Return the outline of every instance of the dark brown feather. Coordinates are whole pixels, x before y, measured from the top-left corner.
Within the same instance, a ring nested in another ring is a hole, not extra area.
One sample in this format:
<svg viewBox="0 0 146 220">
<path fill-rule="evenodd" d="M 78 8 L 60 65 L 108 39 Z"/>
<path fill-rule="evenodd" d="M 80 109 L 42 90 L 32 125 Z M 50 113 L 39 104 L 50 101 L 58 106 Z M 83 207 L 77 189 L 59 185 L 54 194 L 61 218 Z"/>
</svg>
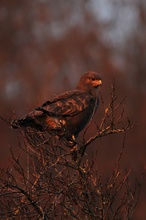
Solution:
<svg viewBox="0 0 146 220">
<path fill-rule="evenodd" d="M 75 90 L 69 91 L 59 95 L 52 99 L 46 102 L 41 106 L 36 108 L 31 112 L 26 115 L 21 119 L 13 121 L 12 126 L 13 128 L 26 127 L 31 127 L 43 131 L 43 130 L 54 131 L 59 135 L 66 133 L 72 136 L 72 135 L 77 136 L 80 131 L 84 128 L 91 119 L 97 108 L 99 103 L 99 101 L 96 90 L 101 83 L 101 79 L 96 72 L 86 72 L 81 78 Z"/>
</svg>

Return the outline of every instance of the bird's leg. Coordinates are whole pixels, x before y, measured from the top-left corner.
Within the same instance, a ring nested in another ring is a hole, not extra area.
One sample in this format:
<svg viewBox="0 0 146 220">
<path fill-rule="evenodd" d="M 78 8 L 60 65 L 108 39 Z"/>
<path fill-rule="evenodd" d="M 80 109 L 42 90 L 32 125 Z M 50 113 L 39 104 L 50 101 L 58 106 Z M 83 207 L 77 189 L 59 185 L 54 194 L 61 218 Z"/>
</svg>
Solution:
<svg viewBox="0 0 146 220">
<path fill-rule="evenodd" d="M 77 147 L 77 143 L 74 135 L 72 135 L 72 140 L 68 141 L 72 144 L 71 148 L 71 152 L 72 158 L 74 161 L 77 161 L 78 157 L 77 152 L 78 148 Z"/>
</svg>

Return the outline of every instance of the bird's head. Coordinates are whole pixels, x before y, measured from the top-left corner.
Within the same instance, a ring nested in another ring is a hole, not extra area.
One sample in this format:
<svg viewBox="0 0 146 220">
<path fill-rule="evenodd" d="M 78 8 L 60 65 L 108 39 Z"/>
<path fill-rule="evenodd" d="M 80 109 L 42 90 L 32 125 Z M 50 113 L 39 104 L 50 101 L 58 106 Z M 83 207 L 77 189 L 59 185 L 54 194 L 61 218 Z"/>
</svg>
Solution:
<svg viewBox="0 0 146 220">
<path fill-rule="evenodd" d="M 98 88 L 101 84 L 102 86 L 102 81 L 100 76 L 95 72 L 90 71 L 88 72 L 87 72 L 81 77 L 77 86 L 77 89 L 87 91 L 91 91 Z"/>
</svg>

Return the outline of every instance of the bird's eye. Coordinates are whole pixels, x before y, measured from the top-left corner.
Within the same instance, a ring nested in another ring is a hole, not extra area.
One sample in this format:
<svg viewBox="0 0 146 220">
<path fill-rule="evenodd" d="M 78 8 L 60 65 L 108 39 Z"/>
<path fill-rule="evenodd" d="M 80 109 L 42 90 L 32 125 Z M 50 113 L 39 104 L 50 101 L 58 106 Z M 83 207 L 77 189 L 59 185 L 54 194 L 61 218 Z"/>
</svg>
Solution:
<svg viewBox="0 0 146 220">
<path fill-rule="evenodd" d="M 92 82 L 93 81 L 97 80 L 95 78 L 91 78 Z"/>
</svg>

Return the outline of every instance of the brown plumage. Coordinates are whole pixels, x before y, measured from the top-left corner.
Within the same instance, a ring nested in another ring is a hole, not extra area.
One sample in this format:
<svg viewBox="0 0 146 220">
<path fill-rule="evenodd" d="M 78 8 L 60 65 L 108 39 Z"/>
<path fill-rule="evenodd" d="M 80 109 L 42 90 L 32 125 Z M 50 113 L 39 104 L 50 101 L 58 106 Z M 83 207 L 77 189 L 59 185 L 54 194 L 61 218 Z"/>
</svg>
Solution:
<svg viewBox="0 0 146 220">
<path fill-rule="evenodd" d="M 50 100 L 46 102 L 41 106 L 34 109 L 34 110 L 27 114 L 21 119 L 12 121 L 12 128 L 24 128 L 29 127 L 37 130 L 38 131 L 43 131 L 48 130 L 48 132 L 56 134 L 59 136 L 66 135 L 69 137 L 77 136 L 80 131 L 87 125 L 95 112 L 99 104 L 99 98 L 98 100 L 97 90 L 98 86 L 102 84 L 100 76 L 95 72 L 89 71 L 83 75 L 80 79 L 78 84 L 75 90 L 69 91 L 61 94 Z"/>
</svg>

